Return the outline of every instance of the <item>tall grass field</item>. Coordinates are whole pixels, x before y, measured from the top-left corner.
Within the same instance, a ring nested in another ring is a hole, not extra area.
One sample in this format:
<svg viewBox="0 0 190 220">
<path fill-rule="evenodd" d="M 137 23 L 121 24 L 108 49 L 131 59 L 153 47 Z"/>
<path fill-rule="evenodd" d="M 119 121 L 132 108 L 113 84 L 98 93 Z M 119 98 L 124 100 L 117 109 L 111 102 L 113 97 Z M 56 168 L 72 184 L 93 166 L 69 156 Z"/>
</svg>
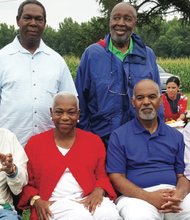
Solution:
<svg viewBox="0 0 190 220">
<path fill-rule="evenodd" d="M 190 92 L 190 58 L 179 58 L 173 59 L 169 58 L 163 59 L 165 58 L 158 58 L 158 62 L 166 71 L 171 73 L 175 75 L 178 75 L 180 78 L 183 92 Z"/>
</svg>

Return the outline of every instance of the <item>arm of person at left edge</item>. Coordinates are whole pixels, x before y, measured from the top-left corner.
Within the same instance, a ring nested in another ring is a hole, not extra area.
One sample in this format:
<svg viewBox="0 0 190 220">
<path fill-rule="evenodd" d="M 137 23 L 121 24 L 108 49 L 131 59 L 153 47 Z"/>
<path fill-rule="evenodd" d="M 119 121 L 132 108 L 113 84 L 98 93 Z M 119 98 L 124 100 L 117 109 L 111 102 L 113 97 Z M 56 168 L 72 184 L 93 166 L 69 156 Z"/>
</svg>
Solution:
<svg viewBox="0 0 190 220">
<path fill-rule="evenodd" d="M 188 179 L 182 174 L 177 174 L 177 183 L 176 188 L 172 196 L 168 199 L 167 203 L 163 204 L 160 211 L 163 213 L 177 213 L 181 211 L 180 204 L 186 196 L 190 191 L 190 183 Z"/>
<path fill-rule="evenodd" d="M 6 132 L 7 138 L 7 144 L 10 148 L 10 152 L 12 155 L 12 165 L 15 165 L 13 171 L 16 171 L 12 173 L 14 175 L 7 175 L 7 183 L 9 187 L 13 194 L 18 195 L 21 191 L 24 185 L 26 185 L 28 181 L 27 168 L 26 169 L 28 159 L 26 154 L 23 148 L 19 142 L 15 134 L 9 131 Z"/>
<path fill-rule="evenodd" d="M 183 130 L 184 139 L 185 143 L 185 154 L 184 158 L 185 166 L 185 171 L 184 173 L 186 177 L 190 180 L 190 121 L 185 127 Z"/>
</svg>

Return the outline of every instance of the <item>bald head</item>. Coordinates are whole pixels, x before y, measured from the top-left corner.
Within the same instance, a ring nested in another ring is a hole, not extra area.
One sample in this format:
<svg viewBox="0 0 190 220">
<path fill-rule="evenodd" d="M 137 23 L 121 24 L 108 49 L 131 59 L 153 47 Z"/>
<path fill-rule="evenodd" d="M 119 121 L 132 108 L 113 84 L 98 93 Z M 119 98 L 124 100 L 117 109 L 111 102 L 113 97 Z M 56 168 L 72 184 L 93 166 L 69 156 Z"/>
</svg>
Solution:
<svg viewBox="0 0 190 220">
<path fill-rule="evenodd" d="M 137 13 L 135 8 L 130 4 L 126 2 L 121 2 L 117 4 L 113 7 L 113 8 L 110 15 L 110 18 L 114 16 L 112 15 L 114 15 L 116 11 L 124 10 L 128 11 L 129 10 L 131 11 L 134 19 L 137 20 Z"/>
<path fill-rule="evenodd" d="M 160 96 L 160 89 L 157 83 L 154 81 L 150 79 L 144 79 L 142 80 L 137 83 L 136 84 L 134 87 L 133 92 L 133 96 L 136 96 L 137 91 L 140 92 L 138 91 L 146 90 L 150 90 L 150 89 L 155 91 L 158 96 Z"/>
</svg>

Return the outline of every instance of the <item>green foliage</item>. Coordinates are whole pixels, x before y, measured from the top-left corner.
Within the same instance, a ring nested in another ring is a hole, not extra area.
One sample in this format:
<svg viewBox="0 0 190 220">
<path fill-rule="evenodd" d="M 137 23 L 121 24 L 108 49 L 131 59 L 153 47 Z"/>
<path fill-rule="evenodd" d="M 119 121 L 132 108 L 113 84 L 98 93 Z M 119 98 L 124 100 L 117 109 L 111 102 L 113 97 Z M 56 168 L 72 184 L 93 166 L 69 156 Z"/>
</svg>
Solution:
<svg viewBox="0 0 190 220">
<path fill-rule="evenodd" d="M 43 33 L 43 36 L 42 37 L 45 43 L 51 47 L 52 49 L 57 50 L 58 40 L 57 34 L 56 30 L 55 30 L 49 26 L 47 26 Z"/>
<path fill-rule="evenodd" d="M 188 100 L 188 105 L 187 109 L 190 109 L 190 92 L 185 92 L 184 94 L 187 96 Z"/>
<path fill-rule="evenodd" d="M 1 24 L 0 25 L 0 48 L 4 47 L 6 45 L 12 41 L 16 35 L 17 32 L 15 28 L 13 27 L 15 26 L 8 26 L 7 24 L 3 23 Z"/>
<path fill-rule="evenodd" d="M 69 68 L 73 78 L 74 79 L 76 75 L 76 73 L 80 60 L 78 57 L 72 56 L 65 56 L 64 58 Z"/>
<path fill-rule="evenodd" d="M 26 209 L 28 210 L 24 210 L 22 214 L 21 220 L 29 220 L 30 216 L 30 209 Z"/>
<path fill-rule="evenodd" d="M 165 15 L 177 12 L 182 14 L 184 20 L 189 21 L 190 21 L 190 12 L 189 14 L 190 8 L 190 1 L 188 0 L 156 0 L 152 1 L 144 0 L 130 0 L 126 1 L 133 5 L 136 9 L 138 13 L 138 16 L 140 23 L 146 24 L 145 23 L 151 24 L 153 18 L 159 16 L 164 17 Z M 101 11 L 103 12 L 104 16 L 109 16 L 110 13 L 114 5 L 115 5 L 120 2 L 122 2 L 122 0 L 96 0 L 101 6 Z"/>
<path fill-rule="evenodd" d="M 140 36 L 144 39 L 145 43 L 153 49 L 157 57 L 170 57 L 174 58 L 181 57 L 189 57 L 190 55 L 190 26 L 187 24 L 176 18 L 170 21 L 166 21 L 162 19 L 158 17 L 154 19 L 154 24 L 149 25 L 149 24 L 137 28 L 137 31 Z"/>
<path fill-rule="evenodd" d="M 57 34 L 59 43 L 57 49 L 58 52 L 62 55 L 74 55 L 78 56 L 78 52 L 77 48 L 78 42 L 80 42 L 81 37 L 80 39 L 81 31 L 80 26 L 77 22 L 73 22 L 72 18 L 66 18 L 63 22 L 59 24 L 59 30 Z"/>
<path fill-rule="evenodd" d="M 175 75 L 178 75 L 180 78 L 183 92 L 184 91 L 189 92 L 190 90 L 190 58 L 179 58 L 173 59 L 169 58 L 165 59 L 161 58 L 158 58 L 158 63 L 167 71 Z"/>
</svg>

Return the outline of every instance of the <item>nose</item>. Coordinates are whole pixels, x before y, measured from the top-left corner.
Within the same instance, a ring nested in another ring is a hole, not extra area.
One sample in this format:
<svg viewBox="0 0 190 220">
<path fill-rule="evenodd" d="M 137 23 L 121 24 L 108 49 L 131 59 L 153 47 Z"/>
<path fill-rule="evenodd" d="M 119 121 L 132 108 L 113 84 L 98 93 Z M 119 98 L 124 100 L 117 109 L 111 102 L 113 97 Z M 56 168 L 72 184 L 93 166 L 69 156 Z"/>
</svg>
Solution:
<svg viewBox="0 0 190 220">
<path fill-rule="evenodd" d="M 35 18 L 31 18 L 30 21 L 31 26 L 32 25 L 36 25 L 37 23 Z"/>
<path fill-rule="evenodd" d="M 150 101 L 148 97 L 144 97 L 143 104 L 147 105 L 150 104 Z"/>
<path fill-rule="evenodd" d="M 68 120 L 68 118 L 69 118 L 67 113 L 65 111 L 61 116 L 61 120 Z"/>
<path fill-rule="evenodd" d="M 174 90 L 171 88 L 169 88 L 168 91 L 171 92 Z"/>
<path fill-rule="evenodd" d="M 121 25 L 125 25 L 125 20 L 122 16 L 118 21 L 118 24 Z"/>
</svg>

